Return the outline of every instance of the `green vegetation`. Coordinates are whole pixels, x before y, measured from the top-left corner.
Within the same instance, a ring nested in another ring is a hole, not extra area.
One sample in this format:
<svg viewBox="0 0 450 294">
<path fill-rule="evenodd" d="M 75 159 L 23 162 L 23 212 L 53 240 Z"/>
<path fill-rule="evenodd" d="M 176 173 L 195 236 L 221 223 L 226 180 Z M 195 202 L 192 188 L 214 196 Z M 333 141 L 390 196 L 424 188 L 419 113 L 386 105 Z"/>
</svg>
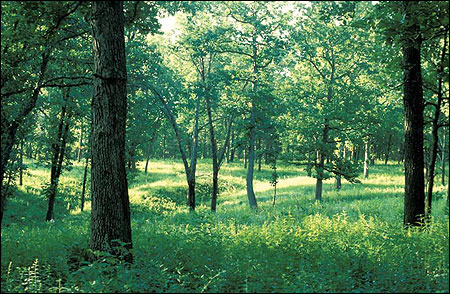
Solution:
<svg viewBox="0 0 450 294">
<path fill-rule="evenodd" d="M 40 184 L 48 178 L 49 172 L 47 168 L 30 163 L 22 185 L 10 200 L 5 216 L 2 232 L 2 292 L 294 292 L 448 292 L 449 272 L 449 226 L 444 186 L 437 186 L 432 225 L 421 231 L 417 229 L 403 230 L 403 182 L 402 167 L 397 165 L 375 165 L 371 167 L 371 178 L 359 184 L 344 184 L 341 190 L 335 190 L 333 178 L 324 182 L 325 199 L 320 203 L 314 201 L 314 179 L 306 177 L 306 173 L 294 166 L 280 166 L 276 206 L 272 206 L 273 188 L 270 184 L 271 169 L 265 165 L 260 172 L 255 172 L 255 188 L 260 204 L 257 212 L 251 211 L 246 202 L 244 170 L 241 163 L 224 164 L 220 177 L 220 194 L 217 214 L 210 212 L 208 207 L 210 195 L 210 160 L 200 160 L 198 168 L 198 207 L 196 213 L 190 213 L 185 203 L 186 191 L 183 167 L 181 161 L 150 161 L 148 175 L 143 172 L 144 162 L 138 162 L 138 171 L 128 175 L 132 218 L 134 264 L 129 265 L 106 253 L 96 253 L 89 250 L 90 206 L 80 213 L 80 187 L 83 175 L 83 166 L 77 165 L 62 175 L 57 199 L 54 222 L 42 222 L 48 200 L 40 194 Z M 101 254 L 94 262 L 89 258 L 94 254 Z"/>
<path fill-rule="evenodd" d="M 441 1 L 1 1 L 1 151 L 0 182 L 1 270 L 2 292 L 426 292 L 449 292 L 449 75 L 449 4 Z"/>
</svg>

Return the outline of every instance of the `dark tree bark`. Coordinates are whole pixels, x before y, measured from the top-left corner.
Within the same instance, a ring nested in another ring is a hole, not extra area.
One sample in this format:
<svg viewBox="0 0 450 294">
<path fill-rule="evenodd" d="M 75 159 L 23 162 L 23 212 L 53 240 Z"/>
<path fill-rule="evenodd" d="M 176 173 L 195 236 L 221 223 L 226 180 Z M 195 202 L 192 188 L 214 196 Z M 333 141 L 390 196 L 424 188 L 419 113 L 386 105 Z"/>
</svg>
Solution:
<svg viewBox="0 0 450 294">
<path fill-rule="evenodd" d="M 405 23 L 409 25 L 405 28 L 402 47 L 403 55 L 403 85 L 404 95 L 403 99 L 404 105 L 405 132 L 404 151 L 405 185 L 404 212 L 404 226 L 418 226 L 422 224 L 422 218 L 425 212 L 424 173 L 423 126 L 424 128 L 423 109 L 423 97 L 420 50 L 421 42 L 420 29 L 416 19 L 411 12 L 411 7 L 418 4 L 404 1 Z"/>
<path fill-rule="evenodd" d="M 93 41 L 93 52 L 95 68 L 93 76 L 94 90 L 91 107 L 92 123 L 91 146 L 92 159 L 91 164 L 91 196 L 92 200 L 91 217 L 91 232 L 90 247 L 94 250 L 108 251 L 118 255 L 120 250 L 114 248 L 120 245 L 118 241 L 125 243 L 128 249 L 132 249 L 132 240 L 128 188 L 125 163 L 125 127 L 127 110 L 126 83 L 127 79 L 126 66 L 124 32 L 124 18 L 122 1 L 92 1 L 92 18 L 91 22 Z M 129 252 L 125 257 L 125 261 L 132 262 L 132 256 Z"/>
</svg>

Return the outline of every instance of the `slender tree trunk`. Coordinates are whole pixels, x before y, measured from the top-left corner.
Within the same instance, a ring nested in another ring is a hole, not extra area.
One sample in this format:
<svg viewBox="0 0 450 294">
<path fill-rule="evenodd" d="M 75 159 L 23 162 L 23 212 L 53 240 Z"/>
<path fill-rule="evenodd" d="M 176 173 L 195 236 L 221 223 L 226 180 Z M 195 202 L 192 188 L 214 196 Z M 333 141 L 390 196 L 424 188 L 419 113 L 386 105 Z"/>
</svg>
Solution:
<svg viewBox="0 0 450 294">
<path fill-rule="evenodd" d="M 162 152 L 162 156 L 163 160 L 165 160 L 166 148 L 166 136 L 164 133 L 163 138 L 163 143 Z"/>
<path fill-rule="evenodd" d="M 148 145 L 147 150 L 146 154 L 147 152 L 146 160 L 145 169 L 144 173 L 145 172 L 146 175 L 147 173 L 149 160 L 150 158 L 151 148 L 151 144 L 149 141 Z"/>
<path fill-rule="evenodd" d="M 248 153 L 246 147 L 243 151 L 244 163 L 244 169 L 247 169 L 247 165 Z"/>
<path fill-rule="evenodd" d="M 208 146 L 207 141 L 208 141 L 207 138 L 207 134 L 208 133 L 204 132 L 203 148 L 202 157 L 203 159 L 207 158 L 208 155 L 207 144 Z"/>
<path fill-rule="evenodd" d="M 364 161 L 364 178 L 367 179 L 368 179 L 369 175 L 369 169 L 368 165 L 369 161 L 369 139 L 367 139 L 367 141 L 365 143 Z"/>
<path fill-rule="evenodd" d="M 438 150 L 439 137 L 438 136 L 439 126 L 439 122 L 441 110 L 441 106 L 443 99 L 442 82 L 443 84 L 443 75 L 445 59 L 446 47 L 447 40 L 447 36 L 445 33 L 444 41 L 439 68 L 438 69 L 438 85 L 437 102 L 435 106 L 435 110 L 432 122 L 432 133 L 431 154 L 431 158 L 429 166 L 428 181 L 428 187 L 426 199 L 426 208 L 425 212 L 428 219 L 431 215 L 432 202 L 433 190 L 435 174 L 435 167 L 437 158 Z"/>
<path fill-rule="evenodd" d="M 324 167 L 326 156 L 326 151 L 322 149 L 320 150 L 319 151 L 319 160 L 317 168 L 317 173 L 315 200 L 320 201 L 322 200 L 323 183 L 324 175 Z M 322 143 L 325 147 L 328 141 L 328 134 L 329 130 L 328 119 L 325 119 L 324 128 L 323 126 L 322 135 Z"/>
<path fill-rule="evenodd" d="M 85 210 L 84 209 L 85 200 L 86 184 L 87 178 L 88 164 L 89 158 L 86 154 L 85 165 L 83 177 L 82 193 L 81 198 L 81 211 Z"/>
<path fill-rule="evenodd" d="M 80 138 L 79 143 L 79 147 L 77 157 L 77 161 L 80 162 L 82 157 L 83 141 L 83 127 L 81 127 Z"/>
<path fill-rule="evenodd" d="M 23 184 L 23 151 L 24 153 L 23 147 L 23 143 L 24 139 L 22 138 L 21 137 L 20 146 L 19 163 L 19 185 L 22 186 Z"/>
<path fill-rule="evenodd" d="M 374 165 L 375 163 L 375 156 L 376 156 L 375 154 L 373 142 L 372 144 L 369 144 L 369 155 L 370 165 Z"/>
<path fill-rule="evenodd" d="M 229 162 L 233 162 L 234 161 L 235 153 L 235 141 L 234 143 L 235 139 L 235 132 L 233 129 L 232 133 L 230 147 L 231 149 L 230 154 L 230 158 Z"/>
<path fill-rule="evenodd" d="M 114 254 L 120 254 L 120 249 L 115 248 L 121 245 L 118 241 L 125 243 L 127 249 L 132 249 L 132 239 L 128 190 L 125 162 L 125 132 L 127 108 L 126 84 L 127 80 L 125 51 L 123 1 L 92 1 L 92 11 L 91 22 L 93 41 L 93 52 L 95 69 L 93 76 L 94 92 L 92 100 L 92 124 L 91 147 L 92 156 L 91 167 L 91 235 L 90 246 L 92 250 L 109 251 Z M 125 255 L 125 261 L 132 262 L 132 255 L 129 253 Z"/>
<path fill-rule="evenodd" d="M 194 124 L 194 128 L 192 140 L 191 153 L 190 170 L 189 175 L 188 186 L 189 186 L 187 198 L 189 207 L 191 212 L 195 211 L 196 206 L 195 195 L 196 171 L 197 159 L 198 148 L 199 126 L 199 118 L 200 98 L 198 95 L 196 105 L 196 111 Z"/>
<path fill-rule="evenodd" d="M 55 141 L 52 146 L 53 155 L 51 165 L 51 170 L 50 185 L 47 196 L 48 196 L 48 207 L 45 220 L 50 222 L 54 216 L 54 205 L 56 196 L 58 180 L 59 176 L 58 175 L 58 163 L 62 146 L 62 142 L 64 122 L 65 117 L 66 113 L 66 105 L 63 105 L 60 117 L 60 121 L 58 125 L 57 135 L 56 136 Z M 66 101 L 67 97 L 65 95 L 64 100 Z"/>
<path fill-rule="evenodd" d="M 416 5 L 418 3 L 403 2 L 405 10 L 405 23 L 409 25 L 405 29 L 404 42 L 402 47 L 403 53 L 403 77 L 405 125 L 404 156 L 405 180 L 404 219 L 404 225 L 408 226 L 412 225 L 417 226 L 422 224 L 422 217 L 425 212 L 424 177 L 423 127 L 424 126 L 423 111 L 423 95 L 421 71 L 420 49 L 421 43 L 420 29 L 416 19 L 411 13 L 411 6 Z"/>
<path fill-rule="evenodd" d="M 307 176 L 310 177 L 312 176 L 312 167 L 311 152 L 308 152 L 307 155 Z"/>
<path fill-rule="evenodd" d="M 345 139 L 342 139 L 342 143 L 339 149 L 339 157 L 341 161 L 345 161 L 345 143 Z M 341 175 L 337 174 L 339 175 L 336 175 L 336 189 L 339 190 L 341 189 L 342 184 L 341 179 Z"/>
<path fill-rule="evenodd" d="M 258 148 L 257 146 L 259 154 L 258 155 L 258 171 L 261 171 L 262 157 L 261 142 L 261 138 L 258 138 Z"/>
<path fill-rule="evenodd" d="M 446 143 L 445 132 L 443 132 L 441 144 L 441 180 L 442 186 L 445 186 L 445 162 L 446 164 L 445 157 Z"/>
<path fill-rule="evenodd" d="M 385 155 L 385 165 L 387 165 L 389 157 L 390 151 L 392 140 L 392 134 L 389 135 L 389 136 L 387 148 Z"/>
</svg>

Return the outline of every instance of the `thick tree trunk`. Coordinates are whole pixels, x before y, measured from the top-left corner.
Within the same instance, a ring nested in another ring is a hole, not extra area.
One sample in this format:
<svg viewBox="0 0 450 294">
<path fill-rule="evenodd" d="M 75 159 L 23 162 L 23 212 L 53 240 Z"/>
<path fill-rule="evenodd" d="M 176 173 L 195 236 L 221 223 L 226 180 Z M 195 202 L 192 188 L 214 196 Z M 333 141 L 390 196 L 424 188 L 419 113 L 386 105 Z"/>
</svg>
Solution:
<svg viewBox="0 0 450 294">
<path fill-rule="evenodd" d="M 423 110 L 423 95 L 421 71 L 420 49 L 421 43 L 420 30 L 415 18 L 411 14 L 411 7 L 417 3 L 403 2 L 405 10 L 405 23 L 409 25 L 405 28 L 403 49 L 403 76 L 405 129 L 404 152 L 405 184 L 404 215 L 404 225 L 408 226 L 412 225 L 417 226 L 422 224 L 422 218 L 425 212 L 424 177 L 423 125 L 424 127 Z"/>
<path fill-rule="evenodd" d="M 93 52 L 95 68 L 93 76 L 94 92 L 92 100 L 92 124 L 91 147 L 92 156 L 91 169 L 91 234 L 90 247 L 94 250 L 109 251 L 114 254 L 119 254 L 121 249 L 114 249 L 122 242 L 126 244 L 125 248 L 132 249 L 132 242 L 128 188 L 125 164 L 125 129 L 127 109 L 126 84 L 127 79 L 125 51 L 123 1 L 92 1 L 92 18 L 91 22 L 93 39 Z M 125 257 L 125 261 L 132 262 L 132 256 L 129 252 Z"/>
</svg>

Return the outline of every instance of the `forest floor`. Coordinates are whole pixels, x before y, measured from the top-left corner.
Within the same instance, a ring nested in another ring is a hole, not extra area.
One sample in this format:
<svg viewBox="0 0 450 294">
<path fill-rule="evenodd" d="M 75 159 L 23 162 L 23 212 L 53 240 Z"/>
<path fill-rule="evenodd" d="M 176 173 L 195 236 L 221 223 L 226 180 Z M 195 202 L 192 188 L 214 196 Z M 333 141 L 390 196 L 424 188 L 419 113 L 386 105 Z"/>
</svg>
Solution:
<svg viewBox="0 0 450 294">
<path fill-rule="evenodd" d="M 276 203 L 273 207 L 272 171 L 267 165 L 260 171 L 255 171 L 255 192 L 259 207 L 256 212 L 249 208 L 245 187 L 245 171 L 241 163 L 223 164 L 219 177 L 220 191 L 217 214 L 209 211 L 211 168 L 210 160 L 200 160 L 197 172 L 197 211 L 190 214 L 185 203 L 187 185 L 181 162 L 169 160 L 154 160 L 149 163 L 149 173 L 143 173 L 143 161 L 138 164 L 139 172 L 129 173 L 129 191 L 131 206 L 134 262 L 131 266 L 108 254 L 100 254 L 95 262 L 88 259 L 92 254 L 89 249 L 90 204 L 88 200 L 84 211 L 80 212 L 80 198 L 84 167 L 77 162 L 70 171 L 64 171 L 61 177 L 55 210 L 55 221 L 45 223 L 47 201 L 42 191 L 49 179 L 49 169 L 28 161 L 23 183 L 8 201 L 1 234 L 1 270 L 2 292 L 443 292 L 449 292 L 449 224 L 446 187 L 438 184 L 434 196 L 432 225 L 421 231 L 403 229 L 403 168 L 399 165 L 371 165 L 369 178 L 353 185 L 343 180 L 342 190 L 336 190 L 333 178 L 325 181 L 322 203 L 314 201 L 315 179 L 308 177 L 300 167 L 279 165 Z"/>
</svg>

